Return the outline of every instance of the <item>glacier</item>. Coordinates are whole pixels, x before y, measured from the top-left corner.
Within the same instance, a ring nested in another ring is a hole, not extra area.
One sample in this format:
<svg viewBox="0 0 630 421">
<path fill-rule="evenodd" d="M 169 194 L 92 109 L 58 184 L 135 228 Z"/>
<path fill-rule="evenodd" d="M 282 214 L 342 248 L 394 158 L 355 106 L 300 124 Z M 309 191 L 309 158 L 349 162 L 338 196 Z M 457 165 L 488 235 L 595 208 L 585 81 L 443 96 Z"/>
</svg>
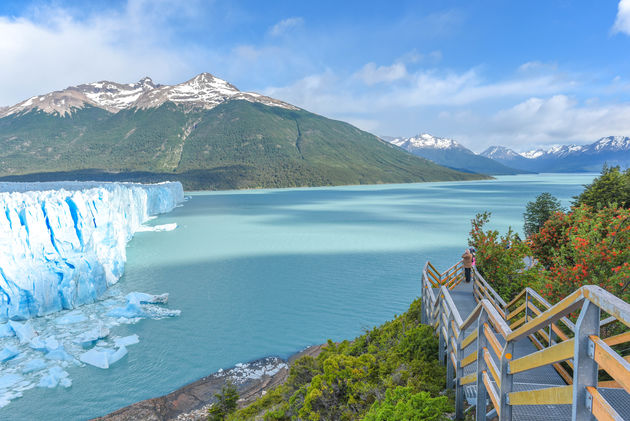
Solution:
<svg viewBox="0 0 630 421">
<path fill-rule="evenodd" d="M 62 182 L 58 183 L 0 183 L 0 323 L 8 320 L 21 321 L 94 302 L 111 286 L 115 284 L 122 274 L 126 257 L 126 245 L 136 231 L 153 215 L 170 211 L 184 199 L 182 186 L 178 181 L 147 185 L 127 183 Z"/>
<path fill-rule="evenodd" d="M 68 369 L 90 365 L 106 369 L 126 356 L 128 346 L 139 343 L 140 337 L 136 334 L 121 337 L 115 335 L 116 326 L 136 323 L 144 318 L 157 319 L 178 316 L 181 311 L 164 308 L 168 301 L 168 293 L 154 295 L 143 292 L 122 292 L 116 284 L 122 274 L 126 258 L 126 243 L 139 231 L 168 231 L 142 226 L 158 214 L 170 211 L 184 200 L 181 183 L 154 184 L 64 182 L 60 183 L 0 183 L 0 408 L 22 395 L 24 391 L 34 388 L 73 387 Z M 166 224 L 173 230 L 177 224 Z"/>
</svg>

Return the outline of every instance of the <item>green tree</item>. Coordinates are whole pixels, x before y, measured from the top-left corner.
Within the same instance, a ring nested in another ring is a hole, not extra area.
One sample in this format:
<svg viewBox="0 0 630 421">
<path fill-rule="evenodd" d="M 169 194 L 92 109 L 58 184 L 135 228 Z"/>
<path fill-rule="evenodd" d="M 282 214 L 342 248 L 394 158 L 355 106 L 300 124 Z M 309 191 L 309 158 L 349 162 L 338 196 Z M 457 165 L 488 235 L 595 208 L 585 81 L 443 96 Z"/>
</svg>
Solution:
<svg viewBox="0 0 630 421">
<path fill-rule="evenodd" d="M 215 395 L 217 401 L 208 411 L 209 414 L 208 421 L 221 421 L 225 420 L 227 416 L 236 410 L 239 396 L 236 388 L 232 382 L 228 381 L 227 384 L 222 387 L 221 392 Z"/>
<path fill-rule="evenodd" d="M 558 199 L 549 193 L 546 192 L 541 194 L 533 201 L 528 202 L 526 206 L 526 210 L 523 215 L 524 219 L 524 231 L 527 238 L 539 231 L 547 220 L 554 214 L 554 213 L 564 211 Z"/>
<path fill-rule="evenodd" d="M 581 194 L 575 198 L 574 206 L 578 207 L 582 205 L 587 205 L 593 208 L 601 208 L 615 204 L 626 208 L 630 208 L 630 168 L 622 172 L 618 166 L 614 167 L 609 167 L 605 165 L 600 176 L 595 179 L 591 184 L 586 186 L 585 190 Z"/>
</svg>

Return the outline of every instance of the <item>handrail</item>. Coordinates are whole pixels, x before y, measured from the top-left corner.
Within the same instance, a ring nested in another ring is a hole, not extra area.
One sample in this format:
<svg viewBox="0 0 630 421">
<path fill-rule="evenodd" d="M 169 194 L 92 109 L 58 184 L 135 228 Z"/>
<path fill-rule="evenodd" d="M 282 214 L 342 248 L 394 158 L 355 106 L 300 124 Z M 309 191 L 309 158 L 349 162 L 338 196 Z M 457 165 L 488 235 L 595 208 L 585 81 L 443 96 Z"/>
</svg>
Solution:
<svg viewBox="0 0 630 421">
<path fill-rule="evenodd" d="M 630 342 L 630 331 L 606 338 L 599 338 L 599 327 L 618 321 L 630 328 L 630 304 L 597 286 L 583 286 L 553 306 L 531 288 L 525 288 L 507 304 L 474 268 L 475 281 L 473 285 L 477 305 L 463 321 L 449 291 L 461 281 L 461 260 L 442 273 L 427 261 L 422 272 L 422 312 L 424 322 L 433 326 L 440 338 L 440 360 L 447 365 L 447 387 L 456 387 L 456 419 L 463 418 L 463 385 L 477 382 L 478 399 L 490 399 L 500 420 L 511 420 L 512 406 L 538 404 L 573 404 L 573 414 L 591 414 L 599 420 L 617 419 L 618 415 L 596 388 L 613 383 L 630 393 L 630 360 L 619 355 L 609 347 Z M 569 384 L 531 391 L 515 392 L 511 376 L 517 373 L 552 364 Z M 526 337 L 533 341 L 539 350 L 512 360 L 514 342 Z M 597 383 L 597 364 L 611 375 L 614 381 Z M 463 368 L 477 361 L 477 372 L 464 376 Z M 477 340 L 478 348 L 465 356 L 463 351 Z M 524 312 L 525 316 L 510 326 L 507 321 Z M 581 315 L 574 324 L 567 316 L 576 311 Z M 573 377 L 559 364 L 566 363 L 573 369 Z M 557 322 L 563 322 L 572 338 L 557 326 Z M 485 420 L 486 414 L 480 410 L 476 420 Z M 525 298 L 525 302 L 516 309 L 508 310 Z M 611 315 L 606 319 L 600 321 L 600 312 Z M 465 330 L 476 325 L 469 335 L 464 335 Z M 495 362 L 492 353 L 498 357 L 499 367 Z M 503 346 L 496 336 L 504 338 Z M 535 302 L 545 309 L 540 309 Z M 590 396 L 590 401 L 583 397 Z"/>
</svg>

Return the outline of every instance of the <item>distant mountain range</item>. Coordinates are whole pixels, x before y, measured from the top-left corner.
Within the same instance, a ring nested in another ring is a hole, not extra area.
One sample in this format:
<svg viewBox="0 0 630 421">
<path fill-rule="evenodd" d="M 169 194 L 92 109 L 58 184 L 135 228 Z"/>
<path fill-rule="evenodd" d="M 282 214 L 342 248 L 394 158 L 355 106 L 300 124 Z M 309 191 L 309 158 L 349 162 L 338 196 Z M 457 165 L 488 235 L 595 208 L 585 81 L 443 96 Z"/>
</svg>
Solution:
<svg viewBox="0 0 630 421">
<path fill-rule="evenodd" d="M 468 149 L 452 139 L 437 137 L 425 133 L 414 137 L 408 138 L 403 138 L 383 137 L 383 139 L 415 155 L 425 158 L 438 164 L 464 172 L 497 175 L 507 175 L 521 173 L 526 171 L 515 169 L 487 157 L 479 155 Z"/>
<path fill-rule="evenodd" d="M 233 85 L 208 73 L 203 73 L 190 80 L 176 85 L 160 85 L 145 77 L 133 85 L 104 81 L 84 84 L 30 98 L 10 107 L 0 108 L 0 178 L 7 180 L 45 180 L 68 179 L 156 181 L 168 179 L 182 181 L 186 189 L 215 189 L 363 184 L 475 179 L 483 176 L 462 173 L 409 154 L 372 135 L 346 123 L 325 118 L 276 99 L 251 92 L 241 92 Z"/>
<path fill-rule="evenodd" d="M 554 147 L 546 150 L 542 149 L 533 150 L 523 153 L 518 153 L 508 148 L 501 146 L 493 146 L 480 153 L 485 157 L 490 158 L 507 166 L 524 171 L 541 172 L 599 172 L 604 164 L 626 168 L 630 167 L 630 137 L 620 136 L 610 136 L 602 138 L 591 144 L 585 145 L 566 145 Z"/>
</svg>

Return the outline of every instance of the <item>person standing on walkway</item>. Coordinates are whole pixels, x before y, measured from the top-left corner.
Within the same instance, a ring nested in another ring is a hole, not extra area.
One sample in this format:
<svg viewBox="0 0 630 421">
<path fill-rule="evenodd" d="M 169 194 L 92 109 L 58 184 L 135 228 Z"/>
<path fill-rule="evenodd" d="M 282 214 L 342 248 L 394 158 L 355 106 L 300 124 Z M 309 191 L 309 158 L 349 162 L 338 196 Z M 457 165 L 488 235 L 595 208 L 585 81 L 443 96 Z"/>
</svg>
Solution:
<svg viewBox="0 0 630 421">
<path fill-rule="evenodd" d="M 471 280 L 471 276 L 472 264 L 473 256 L 468 248 L 467 248 L 462 256 L 465 274 L 465 280 L 468 284 Z"/>
</svg>

